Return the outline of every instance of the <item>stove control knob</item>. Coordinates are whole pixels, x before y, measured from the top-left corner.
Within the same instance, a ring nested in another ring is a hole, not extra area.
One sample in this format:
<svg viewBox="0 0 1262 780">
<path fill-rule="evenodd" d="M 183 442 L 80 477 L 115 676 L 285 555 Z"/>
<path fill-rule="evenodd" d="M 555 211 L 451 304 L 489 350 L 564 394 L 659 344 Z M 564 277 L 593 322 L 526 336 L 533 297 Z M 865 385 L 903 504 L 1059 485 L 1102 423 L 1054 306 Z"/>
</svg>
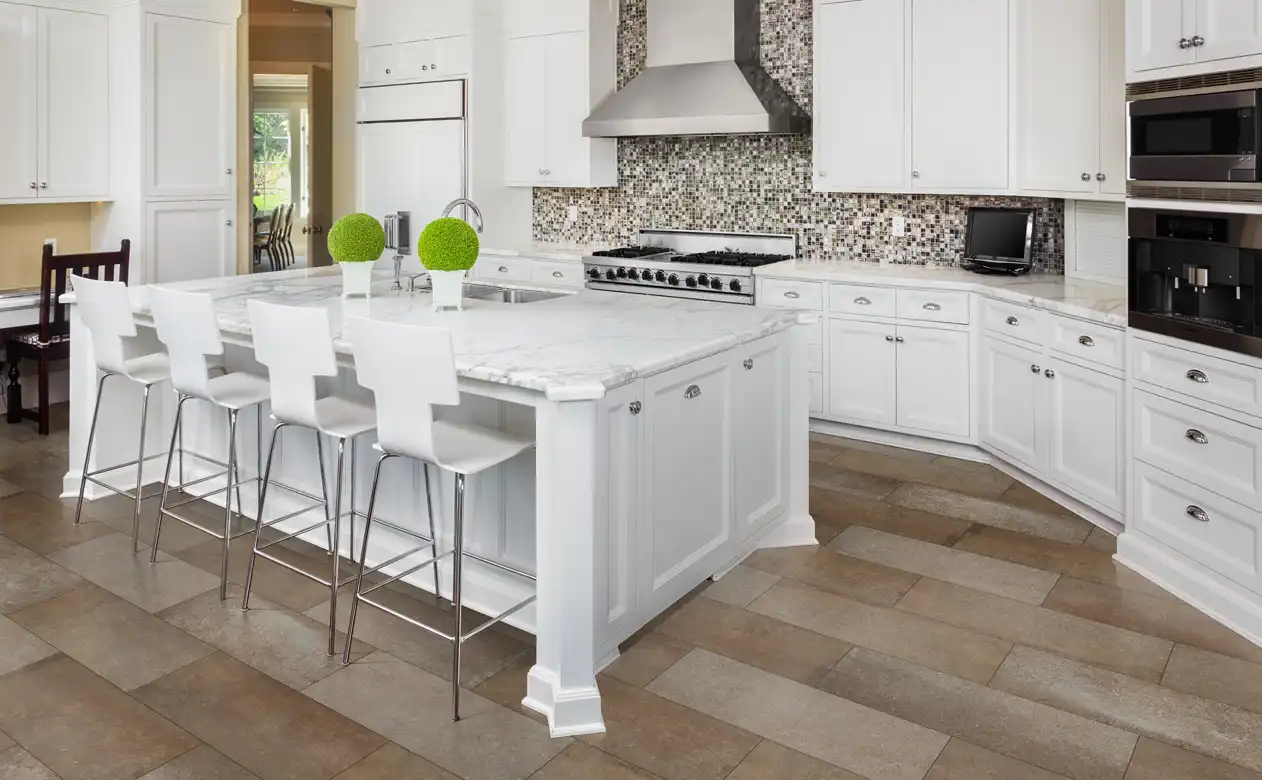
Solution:
<svg viewBox="0 0 1262 780">
<path fill-rule="evenodd" d="M 599 269 L 595 268 L 591 268 L 588 272 L 588 276 L 592 279 L 599 279 L 601 275 Z"/>
<path fill-rule="evenodd" d="M 697 280 L 694 276 L 689 276 L 686 280 L 686 285 L 691 288 L 697 287 Z"/>
<path fill-rule="evenodd" d="M 678 286 L 680 282 L 679 283 L 679 278 L 676 274 L 672 274 L 667 278 L 668 283 L 672 286 Z"/>
<path fill-rule="evenodd" d="M 627 278 L 628 274 L 626 268 L 617 268 L 617 276 L 620 278 Z"/>
<path fill-rule="evenodd" d="M 733 292 L 741 292 L 742 288 L 742 284 L 740 280 L 734 279 L 730 282 L 729 289 Z"/>
<path fill-rule="evenodd" d="M 639 280 L 639 273 L 637 269 L 632 268 L 627 270 L 627 278 L 631 280 Z"/>
<path fill-rule="evenodd" d="M 653 278 L 653 272 L 649 269 L 644 269 L 640 271 L 641 278 L 645 281 L 651 281 Z"/>
<path fill-rule="evenodd" d="M 605 273 L 605 278 L 610 281 L 616 280 L 617 276 L 616 272 L 612 269 L 608 269 Z"/>
<path fill-rule="evenodd" d="M 723 286 L 723 281 L 719 278 L 716 277 L 710 280 L 710 285 L 712 289 L 717 290 L 721 290 Z"/>
<path fill-rule="evenodd" d="M 667 280 L 667 276 L 664 271 L 657 271 L 655 276 L 655 280 L 660 283 L 665 283 Z"/>
<path fill-rule="evenodd" d="M 709 278 L 707 274 L 700 274 L 697 278 L 697 285 L 700 287 L 707 287 L 709 284 Z"/>
</svg>

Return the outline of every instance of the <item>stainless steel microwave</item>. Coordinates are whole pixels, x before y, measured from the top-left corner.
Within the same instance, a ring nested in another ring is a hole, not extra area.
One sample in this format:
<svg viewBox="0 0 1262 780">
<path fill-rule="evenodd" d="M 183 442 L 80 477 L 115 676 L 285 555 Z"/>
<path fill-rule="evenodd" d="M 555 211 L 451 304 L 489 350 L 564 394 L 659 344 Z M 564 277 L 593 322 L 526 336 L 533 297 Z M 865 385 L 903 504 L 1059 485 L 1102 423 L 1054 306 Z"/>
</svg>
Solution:
<svg viewBox="0 0 1262 780">
<path fill-rule="evenodd" d="M 1257 162 L 1262 130 L 1258 119 L 1262 90 L 1250 89 L 1137 100 L 1129 104 L 1130 128 L 1130 179 L 1138 181 L 1232 182 L 1255 183 L 1259 181 Z"/>
</svg>

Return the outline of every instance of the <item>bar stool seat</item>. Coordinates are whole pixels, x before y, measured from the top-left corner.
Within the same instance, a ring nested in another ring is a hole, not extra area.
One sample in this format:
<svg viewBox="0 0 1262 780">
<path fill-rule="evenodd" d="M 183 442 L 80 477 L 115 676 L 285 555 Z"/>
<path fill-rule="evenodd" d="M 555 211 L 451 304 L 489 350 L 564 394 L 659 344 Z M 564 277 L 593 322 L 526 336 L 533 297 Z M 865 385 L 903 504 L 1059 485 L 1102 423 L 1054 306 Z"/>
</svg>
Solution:
<svg viewBox="0 0 1262 780">
<path fill-rule="evenodd" d="M 121 375 L 134 382 L 146 386 L 155 385 L 169 380 L 171 375 L 171 368 L 168 356 L 164 353 L 152 353 L 124 361 Z"/>
<path fill-rule="evenodd" d="M 377 426 L 376 411 L 372 406 L 338 396 L 330 396 L 317 400 L 315 406 L 319 425 L 317 429 L 321 433 L 340 439 L 348 439 L 374 430 Z"/>
<path fill-rule="evenodd" d="M 233 372 L 209 379 L 207 383 L 212 402 L 216 405 L 228 409 L 238 410 L 261 404 L 270 399 L 270 387 L 267 378 L 244 372 Z"/>
<path fill-rule="evenodd" d="M 432 463 L 445 470 L 466 475 L 478 473 L 505 461 L 535 446 L 534 441 L 477 426 L 441 421 L 433 421 L 433 433 L 435 457 Z M 406 452 L 391 452 L 378 443 L 372 447 L 379 452 L 401 456 L 410 457 Z"/>
</svg>

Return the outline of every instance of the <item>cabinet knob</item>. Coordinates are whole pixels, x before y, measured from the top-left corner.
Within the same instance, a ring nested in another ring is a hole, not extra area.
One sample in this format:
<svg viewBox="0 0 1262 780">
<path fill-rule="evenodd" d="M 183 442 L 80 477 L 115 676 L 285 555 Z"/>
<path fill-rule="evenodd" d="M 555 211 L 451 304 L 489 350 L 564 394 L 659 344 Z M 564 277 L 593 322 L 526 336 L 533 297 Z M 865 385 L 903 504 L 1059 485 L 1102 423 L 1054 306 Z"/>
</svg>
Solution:
<svg viewBox="0 0 1262 780">
<path fill-rule="evenodd" d="M 1089 173 L 1085 172 L 1080 175 L 1082 176 L 1081 177 L 1082 181 L 1087 182 L 1091 180 L 1091 177 Z"/>
<path fill-rule="evenodd" d="M 385 69 L 385 75 L 390 75 L 392 72 L 393 71 L 389 68 Z"/>
<path fill-rule="evenodd" d="M 552 173 L 550 169 L 545 169 L 544 171 L 544 175 L 549 177 Z"/>
<path fill-rule="evenodd" d="M 1042 370 L 1040 366 L 1036 365 L 1031 365 L 1031 372 L 1034 374 L 1039 374 Z"/>
<path fill-rule="evenodd" d="M 918 171 L 914 171 L 912 172 L 912 176 L 915 180 L 916 179 L 920 178 L 920 172 Z"/>
<path fill-rule="evenodd" d="M 1014 316 L 1010 316 L 1006 318 L 1006 323 L 1010 326 L 1016 326 L 1019 324 L 1019 320 Z"/>
<path fill-rule="evenodd" d="M 632 415 L 639 415 L 642 410 L 642 403 L 639 401 L 634 401 L 629 404 L 629 410 Z"/>
<path fill-rule="evenodd" d="M 825 171 L 819 171 L 818 174 L 819 177 L 823 178 L 827 176 L 827 172 Z"/>
<path fill-rule="evenodd" d="M 685 391 L 684 397 L 689 400 L 697 398 L 701 395 L 701 390 L 699 386 L 694 384 L 689 386 Z"/>
<path fill-rule="evenodd" d="M 895 342 L 898 343 L 903 343 L 905 342 L 905 338 L 901 336 L 896 336 L 895 338 Z"/>
<path fill-rule="evenodd" d="M 1180 39 L 1178 45 L 1180 49 L 1187 49 L 1192 47 L 1193 43 L 1189 38 L 1184 37 Z"/>
<path fill-rule="evenodd" d="M 922 308 L 928 311 L 936 312 L 941 310 L 941 305 L 933 302 L 929 302 L 924 304 Z"/>
<path fill-rule="evenodd" d="M 1207 513 L 1201 508 L 1195 505 L 1189 505 L 1186 510 L 1186 514 L 1199 522 L 1208 523 L 1210 519 Z"/>
<path fill-rule="evenodd" d="M 1188 429 L 1185 435 L 1187 439 L 1199 444 L 1208 444 L 1208 437 L 1202 432 L 1196 429 Z"/>
<path fill-rule="evenodd" d="M 888 342 L 894 342 L 895 338 L 893 335 L 886 335 L 884 339 Z"/>
<path fill-rule="evenodd" d="M 1054 369 L 1047 369 L 1044 373 L 1045 377 L 1049 379 L 1054 379 L 1056 375 Z"/>
<path fill-rule="evenodd" d="M 1203 372 L 1198 369 L 1189 370 L 1186 375 L 1187 379 L 1200 384 L 1209 384 L 1209 377 Z"/>
<path fill-rule="evenodd" d="M 743 361 L 743 367 L 747 370 L 752 370 L 754 366 L 754 361 L 752 358 L 748 358 Z"/>
<path fill-rule="evenodd" d="M 32 189 L 37 189 L 37 182 L 33 181 L 29 183 L 29 187 Z"/>
<path fill-rule="evenodd" d="M 1094 347 L 1095 343 L 1091 336 L 1083 335 L 1078 338 L 1078 343 L 1083 346 L 1088 347 Z"/>
<path fill-rule="evenodd" d="M 229 219 L 230 220 L 226 220 L 225 225 L 231 227 L 233 224 L 233 220 Z"/>
<path fill-rule="evenodd" d="M 1196 35 L 1191 39 L 1191 43 L 1193 47 L 1200 47 L 1205 44 L 1205 40 L 1201 35 Z"/>
<path fill-rule="evenodd" d="M 423 65 L 422 68 L 423 71 L 427 71 L 429 70 L 429 66 L 427 65 Z"/>
<path fill-rule="evenodd" d="M 232 175 L 233 171 L 234 170 L 230 167 L 225 169 L 225 174 L 228 175 Z"/>
<path fill-rule="evenodd" d="M 1099 182 L 1104 182 L 1107 178 L 1105 174 L 1101 172 L 1096 174 L 1096 180 Z"/>
<path fill-rule="evenodd" d="M 431 70 L 437 71 L 437 65 L 433 63 L 430 66 Z"/>
<path fill-rule="evenodd" d="M 47 182 L 40 182 L 39 185 L 39 189 L 43 190 L 48 188 L 47 187 Z"/>
</svg>

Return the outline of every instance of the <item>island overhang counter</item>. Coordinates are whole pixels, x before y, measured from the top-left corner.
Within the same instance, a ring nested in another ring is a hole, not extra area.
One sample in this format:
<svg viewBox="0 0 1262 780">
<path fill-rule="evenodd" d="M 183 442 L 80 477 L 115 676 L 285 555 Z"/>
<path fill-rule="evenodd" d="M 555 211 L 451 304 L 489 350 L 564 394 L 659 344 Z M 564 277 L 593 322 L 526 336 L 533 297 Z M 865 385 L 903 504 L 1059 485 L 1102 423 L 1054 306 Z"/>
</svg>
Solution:
<svg viewBox="0 0 1262 780">
<path fill-rule="evenodd" d="M 466 497 L 466 550 L 535 574 L 536 602 L 509 620 L 536 635 L 536 662 L 528 674 L 525 704 L 547 716 L 553 737 L 604 731 L 596 673 L 618 655 L 618 644 L 706 579 L 722 575 L 756 548 L 815 544 L 815 527 L 807 507 L 809 479 L 807 329 L 797 312 L 589 290 L 524 304 L 470 298 L 462 311 L 434 312 L 427 292 L 390 291 L 388 276 L 378 276 L 370 299 L 343 299 L 336 269 L 282 272 L 179 283 L 173 287 L 211 294 L 225 348 L 224 362 L 234 370 L 266 371 L 254 361 L 246 303 L 250 298 L 327 309 L 340 370 L 327 390 L 371 401 L 371 393 L 358 385 L 344 324 L 353 316 L 448 329 L 452 333 L 461 397 L 460 407 L 436 407 L 435 415 L 535 437 L 536 449 L 472 479 Z M 70 463 L 63 494 L 77 497 L 98 377 L 77 308 L 72 306 Z M 136 458 L 141 391 L 121 379 L 106 383 L 92 461 L 93 470 Z M 387 465 L 376 506 L 378 516 L 405 527 L 425 528 L 424 472 L 419 464 Z M 469 559 L 464 570 L 465 605 L 492 616 L 528 595 L 531 584 Z M 185 406 L 184 447 L 224 461 L 228 430 L 223 412 L 194 403 Z M 315 451 L 296 438 L 279 442 L 272 479 L 318 495 L 322 488 Z M 144 465 L 145 484 L 161 480 L 175 410 L 174 392 L 156 392 L 151 399 L 146 454 L 164 453 Z M 255 426 L 244 418 L 237 443 L 243 480 L 256 476 L 272 427 L 263 410 Z M 355 508 L 364 511 L 375 459 L 370 440 L 355 443 L 360 456 L 347 476 Z M 366 562 L 373 566 L 408 549 L 410 542 L 383 526 L 372 534 Z M 441 548 L 450 548 L 451 479 L 435 479 L 434 511 Z M 188 456 L 177 479 L 186 482 L 212 477 L 189 492 L 203 493 L 224 485 L 215 467 Z M 147 286 L 129 291 L 145 349 L 160 349 L 150 326 Z M 280 490 L 268 493 L 265 520 L 276 519 L 306 504 Z M 432 592 L 432 574 L 426 568 L 405 581 Z M 296 517 L 276 527 L 289 534 L 311 525 L 309 517 Z M 344 521 L 340 550 L 349 554 L 356 524 Z M 122 469 L 110 477 L 121 488 L 135 483 L 136 472 Z M 254 518 L 258 501 L 246 490 L 242 514 Z M 449 598 L 451 566 L 440 567 L 440 586 Z M 323 528 L 301 538 L 327 548 Z"/>
</svg>

